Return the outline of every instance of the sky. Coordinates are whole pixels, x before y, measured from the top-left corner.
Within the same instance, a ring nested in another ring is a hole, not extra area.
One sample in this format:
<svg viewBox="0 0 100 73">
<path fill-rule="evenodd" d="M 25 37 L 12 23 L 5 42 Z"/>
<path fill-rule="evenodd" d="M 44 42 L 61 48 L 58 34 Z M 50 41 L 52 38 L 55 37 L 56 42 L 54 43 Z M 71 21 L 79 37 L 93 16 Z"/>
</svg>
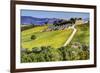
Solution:
<svg viewBox="0 0 100 73">
<path fill-rule="evenodd" d="M 81 16 L 82 19 L 89 18 L 89 13 L 79 12 L 69 12 L 55 11 L 49 11 L 35 10 L 21 10 L 21 16 L 30 16 L 40 18 L 55 18 L 66 19 L 70 19 L 71 17 L 75 18 L 73 17 L 80 18 Z"/>
</svg>

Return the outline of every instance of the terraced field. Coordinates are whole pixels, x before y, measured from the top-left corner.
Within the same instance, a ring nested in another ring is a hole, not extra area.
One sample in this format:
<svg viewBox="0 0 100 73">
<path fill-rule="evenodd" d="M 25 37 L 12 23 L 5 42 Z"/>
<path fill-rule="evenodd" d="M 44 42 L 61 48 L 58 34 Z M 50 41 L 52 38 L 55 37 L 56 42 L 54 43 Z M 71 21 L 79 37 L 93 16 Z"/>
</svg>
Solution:
<svg viewBox="0 0 100 73">
<path fill-rule="evenodd" d="M 31 50 L 33 47 L 49 46 L 51 46 L 55 48 L 58 48 L 64 45 L 64 44 L 69 37 L 73 31 L 72 29 L 58 30 L 54 31 L 42 32 L 43 30 L 47 28 L 47 26 L 37 26 L 39 27 L 34 27 L 31 29 L 25 30 L 21 32 L 21 38 L 22 36 L 21 40 L 22 44 L 21 43 L 22 48 L 26 48 Z M 36 36 L 36 39 L 34 40 L 31 39 L 31 36 L 34 35 Z"/>
</svg>

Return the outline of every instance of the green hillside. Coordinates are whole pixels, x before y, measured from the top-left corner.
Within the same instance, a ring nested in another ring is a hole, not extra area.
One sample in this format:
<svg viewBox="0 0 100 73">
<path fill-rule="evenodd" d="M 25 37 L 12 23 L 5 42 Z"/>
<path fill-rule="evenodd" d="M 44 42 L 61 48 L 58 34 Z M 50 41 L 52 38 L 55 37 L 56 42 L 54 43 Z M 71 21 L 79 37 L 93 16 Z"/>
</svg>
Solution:
<svg viewBox="0 0 100 73">
<path fill-rule="evenodd" d="M 73 30 L 72 29 L 58 30 L 54 31 L 42 32 L 43 30 L 47 28 L 47 26 L 37 26 L 39 27 L 34 27 L 31 29 L 25 30 L 21 32 L 22 36 L 21 34 L 22 39 L 21 37 L 22 42 L 21 46 L 23 47 L 21 48 L 26 48 L 31 49 L 35 47 L 48 46 L 50 46 L 54 48 L 58 48 L 64 45 L 64 44 L 67 40 L 71 34 Z M 31 39 L 31 36 L 34 35 L 36 36 L 36 39 L 34 40 Z"/>
<path fill-rule="evenodd" d="M 89 28 L 89 24 L 87 23 L 88 24 L 78 25 L 76 26 L 77 32 L 74 37 L 72 41 L 70 42 L 72 43 L 77 42 L 81 44 L 85 44 L 89 46 L 89 43 L 90 39 L 89 41 L 90 37 L 89 39 L 90 34 L 89 31 L 90 33 Z"/>
<path fill-rule="evenodd" d="M 89 39 L 90 34 L 89 27 L 89 23 L 86 24 L 78 25 L 75 26 L 75 30 L 76 28 L 77 30 L 74 36 L 71 41 L 67 46 L 63 46 L 68 39 L 71 34 L 72 34 L 73 30 L 74 29 L 70 29 L 66 28 L 62 30 L 55 30 L 45 31 L 43 30 L 48 29 L 48 25 L 43 26 L 39 26 L 33 27 L 29 29 L 21 31 L 21 61 L 22 63 L 33 62 L 42 62 L 59 61 L 65 61 L 82 60 L 88 60 L 90 57 L 89 45 L 90 37 Z"/>
</svg>

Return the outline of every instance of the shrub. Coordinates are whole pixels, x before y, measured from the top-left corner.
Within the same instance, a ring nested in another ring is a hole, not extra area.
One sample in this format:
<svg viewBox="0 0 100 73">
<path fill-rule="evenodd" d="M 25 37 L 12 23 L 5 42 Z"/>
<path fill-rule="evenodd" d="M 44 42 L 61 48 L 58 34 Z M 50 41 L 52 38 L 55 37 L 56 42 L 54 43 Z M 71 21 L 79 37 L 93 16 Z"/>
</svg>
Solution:
<svg viewBox="0 0 100 73">
<path fill-rule="evenodd" d="M 33 34 L 31 37 L 31 40 L 35 40 L 36 38 L 35 34 L 34 36 Z"/>
<path fill-rule="evenodd" d="M 39 53 L 43 50 L 41 48 L 35 47 L 33 49 L 32 47 L 32 52 L 35 53 Z"/>
<path fill-rule="evenodd" d="M 57 61 L 64 61 L 79 60 L 85 60 L 89 59 L 89 50 L 88 50 L 86 45 L 82 45 L 82 48 L 76 48 L 76 49 L 72 47 L 70 46 L 72 45 L 68 45 L 68 46 L 57 48 L 59 49 L 56 49 L 50 46 L 46 46 L 36 47 L 32 48 L 32 50 L 31 51 L 26 49 L 25 51 L 21 52 L 21 62 L 42 62 Z"/>
</svg>

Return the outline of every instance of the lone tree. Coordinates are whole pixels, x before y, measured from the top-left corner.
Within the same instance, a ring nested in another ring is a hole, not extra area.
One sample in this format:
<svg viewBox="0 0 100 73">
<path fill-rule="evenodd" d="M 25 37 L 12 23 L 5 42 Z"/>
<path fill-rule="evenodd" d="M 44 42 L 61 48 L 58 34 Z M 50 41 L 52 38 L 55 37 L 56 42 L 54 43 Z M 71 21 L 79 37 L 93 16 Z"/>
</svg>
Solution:
<svg viewBox="0 0 100 73">
<path fill-rule="evenodd" d="M 74 24 L 75 24 L 76 18 L 70 18 L 71 23 Z"/>
<path fill-rule="evenodd" d="M 78 20 L 82 20 L 82 18 L 78 18 Z"/>
<path fill-rule="evenodd" d="M 33 34 L 31 37 L 31 40 L 35 40 L 36 38 L 35 34 L 34 36 Z"/>
</svg>

